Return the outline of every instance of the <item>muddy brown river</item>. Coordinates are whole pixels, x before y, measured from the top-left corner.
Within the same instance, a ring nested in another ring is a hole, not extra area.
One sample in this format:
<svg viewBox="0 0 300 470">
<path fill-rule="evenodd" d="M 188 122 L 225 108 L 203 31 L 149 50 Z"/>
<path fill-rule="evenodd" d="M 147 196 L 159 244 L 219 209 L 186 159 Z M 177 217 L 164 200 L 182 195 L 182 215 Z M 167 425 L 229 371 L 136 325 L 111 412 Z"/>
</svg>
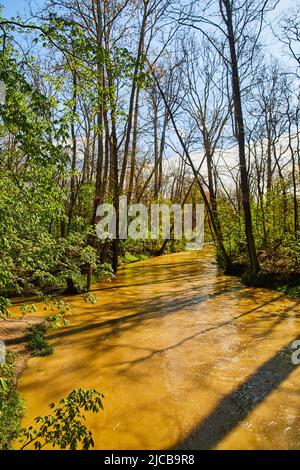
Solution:
<svg viewBox="0 0 300 470">
<path fill-rule="evenodd" d="M 299 301 L 286 298 L 278 292 L 244 287 L 236 278 L 223 276 L 214 263 L 211 248 L 205 248 L 200 251 L 175 254 L 136 263 L 122 267 L 114 281 L 95 284 L 91 292 L 97 297 L 97 304 L 89 305 L 79 296 L 65 298 L 72 306 L 71 324 L 66 328 L 49 331 L 48 336 L 56 352 L 47 358 L 31 358 L 18 386 L 28 406 L 24 424 L 30 424 L 35 416 L 49 414 L 48 403 L 57 402 L 75 388 L 96 388 L 105 395 L 103 413 L 88 416 L 87 424 L 93 433 L 96 449 L 300 449 L 300 367 L 291 362 L 291 344 L 300 337 L 300 314 Z"/>
</svg>

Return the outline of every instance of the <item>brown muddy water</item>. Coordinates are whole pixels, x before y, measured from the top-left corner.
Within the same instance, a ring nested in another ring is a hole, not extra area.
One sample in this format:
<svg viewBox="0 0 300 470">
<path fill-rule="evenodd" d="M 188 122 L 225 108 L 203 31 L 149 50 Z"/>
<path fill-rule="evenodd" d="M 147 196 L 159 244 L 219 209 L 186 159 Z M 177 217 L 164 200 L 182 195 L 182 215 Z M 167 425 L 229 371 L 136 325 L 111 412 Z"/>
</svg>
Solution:
<svg viewBox="0 0 300 470">
<path fill-rule="evenodd" d="M 205 248 L 200 251 L 169 255 L 125 266 L 113 282 L 100 282 L 93 287 L 93 293 L 97 298 L 97 304 L 89 305 L 78 296 L 65 299 L 70 302 L 73 314 L 69 328 L 49 331 L 48 336 L 55 349 L 54 355 L 44 358 L 31 358 L 18 386 L 27 404 L 27 414 L 23 424 L 30 424 L 35 416 L 49 414 L 48 403 L 57 402 L 75 388 L 96 388 L 104 394 L 104 412 L 88 417 L 87 424 L 93 433 L 96 449 L 275 449 L 300 449 L 300 367 L 292 364 L 290 344 L 300 337 L 300 314 L 299 301 L 286 298 L 279 293 L 262 289 L 246 288 L 235 278 L 222 275 L 214 263 L 211 248 Z"/>
</svg>

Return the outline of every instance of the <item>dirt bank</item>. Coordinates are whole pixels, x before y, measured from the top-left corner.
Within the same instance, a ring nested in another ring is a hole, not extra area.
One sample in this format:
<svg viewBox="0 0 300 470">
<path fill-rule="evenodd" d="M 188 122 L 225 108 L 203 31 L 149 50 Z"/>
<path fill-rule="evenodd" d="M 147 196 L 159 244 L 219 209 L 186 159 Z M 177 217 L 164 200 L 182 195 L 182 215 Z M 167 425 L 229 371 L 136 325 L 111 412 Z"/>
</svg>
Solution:
<svg viewBox="0 0 300 470">
<path fill-rule="evenodd" d="M 0 321 L 0 339 L 5 342 L 6 350 L 16 354 L 15 364 L 14 362 L 16 381 L 18 379 L 25 368 L 26 368 L 27 362 L 30 356 L 30 353 L 27 348 L 27 343 L 28 331 L 31 326 L 43 323 L 44 320 L 45 319 L 33 316 L 27 316 L 25 320 L 15 319 L 4 320 Z"/>
</svg>

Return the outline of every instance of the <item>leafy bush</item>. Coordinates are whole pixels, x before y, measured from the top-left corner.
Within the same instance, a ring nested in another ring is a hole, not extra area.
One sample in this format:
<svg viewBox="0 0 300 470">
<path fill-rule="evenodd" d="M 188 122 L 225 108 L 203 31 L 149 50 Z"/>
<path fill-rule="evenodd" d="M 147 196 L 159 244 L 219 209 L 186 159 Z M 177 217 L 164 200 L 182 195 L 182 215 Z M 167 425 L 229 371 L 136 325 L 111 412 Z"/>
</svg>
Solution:
<svg viewBox="0 0 300 470">
<path fill-rule="evenodd" d="M 76 450 L 80 445 L 85 451 L 94 446 L 92 434 L 82 422 L 86 419 L 83 412 L 90 412 L 97 413 L 103 408 L 102 399 L 104 396 L 96 390 L 91 390 L 75 389 L 64 399 L 59 402 L 60 406 L 56 408 L 54 403 L 49 405 L 50 409 L 54 410 L 52 414 L 42 417 L 37 417 L 34 421 L 37 425 L 32 425 L 27 428 L 23 428 L 20 432 L 21 441 L 21 450 L 25 449 L 28 445 L 33 444 L 36 450 L 40 450 L 47 445 L 54 448 Z"/>
<path fill-rule="evenodd" d="M 30 351 L 32 356 L 47 356 L 53 354 L 53 348 L 45 337 L 45 333 L 48 327 L 44 324 L 42 325 L 36 325 L 31 327 L 27 346 Z"/>
<path fill-rule="evenodd" d="M 6 319 L 11 317 L 11 314 L 8 309 L 12 304 L 11 303 L 9 300 L 3 297 L 0 297 L 0 319 Z"/>
<path fill-rule="evenodd" d="M 7 450 L 11 448 L 12 441 L 19 435 L 20 427 L 20 422 L 23 416 L 24 404 L 14 384 L 14 369 L 13 364 L 14 356 L 7 352 L 6 359 L 6 364 L 0 364 L 0 450 Z"/>
<path fill-rule="evenodd" d="M 294 298 L 300 298 L 300 285 L 296 285 L 298 286 L 283 286 L 278 288 L 278 292 L 279 291 L 288 296 Z"/>
<path fill-rule="evenodd" d="M 271 243 L 268 243 L 259 253 L 259 257 L 262 269 L 266 273 L 300 273 L 300 247 L 299 240 L 293 237 L 284 236 L 284 238 L 275 240 Z"/>
<path fill-rule="evenodd" d="M 25 428 L 21 428 L 21 421 L 24 415 L 24 403 L 15 385 L 14 376 L 14 354 L 7 353 L 7 364 L 0 364 L 0 450 L 7 450 L 12 449 L 12 443 L 18 439 L 20 440 L 21 448 L 25 449 L 29 444 L 33 444 L 36 450 L 41 449 L 48 444 L 54 448 L 75 450 L 79 446 L 85 450 L 95 446 L 94 445 L 92 434 L 84 424 L 86 418 L 84 412 L 90 412 L 97 413 L 103 408 L 102 399 L 104 396 L 96 390 L 91 390 L 75 389 L 64 399 L 59 402 L 60 406 L 56 408 L 53 403 L 49 405 L 50 409 L 54 410 L 52 414 L 42 417 L 38 417 L 34 419 L 35 424 Z"/>
<path fill-rule="evenodd" d="M 97 303 L 97 299 L 96 298 L 93 294 L 89 293 L 85 293 L 81 295 L 81 297 L 84 301 L 93 305 Z"/>
</svg>

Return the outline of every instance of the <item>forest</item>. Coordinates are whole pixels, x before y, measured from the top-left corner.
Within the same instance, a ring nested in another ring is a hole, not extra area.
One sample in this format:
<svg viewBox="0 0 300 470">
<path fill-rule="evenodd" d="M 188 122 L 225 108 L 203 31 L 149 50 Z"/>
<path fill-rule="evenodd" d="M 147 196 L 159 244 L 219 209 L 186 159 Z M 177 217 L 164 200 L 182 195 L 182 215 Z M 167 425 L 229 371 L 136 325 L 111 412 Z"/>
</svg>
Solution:
<svg viewBox="0 0 300 470">
<path fill-rule="evenodd" d="M 0 331 L 14 320 L 16 306 L 20 307 L 21 319 L 35 317 L 36 303 L 42 302 L 49 313 L 48 325 L 30 324 L 32 349 L 40 348 L 45 356 L 54 352 L 45 338 L 48 328 L 68 328 L 69 300 L 78 296 L 91 310 L 103 308 L 93 286 L 123 279 L 123 269 L 133 270 L 142 263 L 185 252 L 187 239 L 173 239 L 174 220 L 169 238 L 123 239 L 118 237 L 102 240 L 96 235 L 99 204 L 113 204 L 116 211 L 116 227 L 120 225 L 120 196 L 127 196 L 127 204 L 204 205 L 205 246 L 212 250 L 213 266 L 230 279 L 240 279 L 244 289 L 270 289 L 263 295 L 284 295 L 287 303 L 300 297 L 300 231 L 299 208 L 300 168 L 300 10 L 296 1 L 262 0 L 45 0 L 33 4 L 19 1 L 14 15 L 7 14 L 3 1 L 0 10 Z M 8 449 L 19 432 L 23 406 L 17 391 L 11 356 L 8 365 L 0 365 L 0 415 L 13 408 L 14 418 L 0 424 L 0 448 Z M 66 433 L 70 432 L 73 406 L 97 413 L 102 409 L 102 394 L 94 390 L 75 390 L 60 404 L 66 411 Z M 51 444 L 64 448 L 78 446 L 68 437 L 54 439 L 50 421 L 45 418 L 42 435 L 22 429 L 25 446 L 47 435 Z M 85 449 L 94 444 L 91 435 L 79 425 L 73 433 Z"/>
</svg>

